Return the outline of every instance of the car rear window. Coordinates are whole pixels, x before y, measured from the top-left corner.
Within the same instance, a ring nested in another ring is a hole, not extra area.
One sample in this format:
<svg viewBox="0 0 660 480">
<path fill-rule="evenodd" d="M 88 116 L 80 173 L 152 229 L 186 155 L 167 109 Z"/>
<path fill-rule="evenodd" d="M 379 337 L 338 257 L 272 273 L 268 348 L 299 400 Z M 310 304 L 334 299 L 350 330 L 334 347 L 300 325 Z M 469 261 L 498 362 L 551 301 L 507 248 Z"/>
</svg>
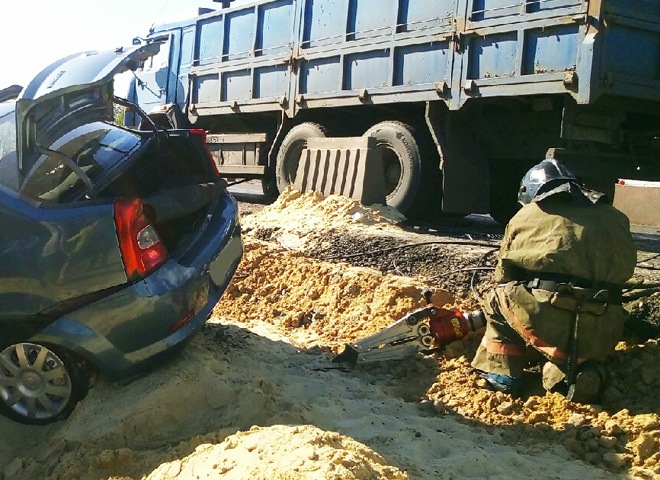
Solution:
<svg viewBox="0 0 660 480">
<path fill-rule="evenodd" d="M 22 172 L 24 179 L 20 188 L 21 194 L 37 201 L 49 203 L 61 203 L 79 198 L 89 190 L 83 176 L 87 177 L 92 185 L 107 171 L 127 160 L 142 144 L 142 136 L 103 122 L 93 122 L 74 129 L 63 135 L 44 150 L 30 169 Z"/>
</svg>

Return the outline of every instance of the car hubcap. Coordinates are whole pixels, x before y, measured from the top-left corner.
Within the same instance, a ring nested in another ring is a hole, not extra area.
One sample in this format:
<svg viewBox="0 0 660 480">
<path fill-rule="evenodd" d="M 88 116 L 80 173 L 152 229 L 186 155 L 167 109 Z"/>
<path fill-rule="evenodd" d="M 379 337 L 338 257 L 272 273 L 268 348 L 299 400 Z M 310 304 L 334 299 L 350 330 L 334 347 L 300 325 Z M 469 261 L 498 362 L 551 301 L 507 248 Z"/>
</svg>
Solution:
<svg viewBox="0 0 660 480">
<path fill-rule="evenodd" d="M 61 359 L 54 353 L 44 346 L 28 343 L 19 343 L 9 347 L 0 353 L 0 397 L 6 406 L 18 414 L 27 418 L 42 419 L 47 419 L 58 415 L 65 409 L 72 395 L 72 386 L 71 379 Z"/>
</svg>

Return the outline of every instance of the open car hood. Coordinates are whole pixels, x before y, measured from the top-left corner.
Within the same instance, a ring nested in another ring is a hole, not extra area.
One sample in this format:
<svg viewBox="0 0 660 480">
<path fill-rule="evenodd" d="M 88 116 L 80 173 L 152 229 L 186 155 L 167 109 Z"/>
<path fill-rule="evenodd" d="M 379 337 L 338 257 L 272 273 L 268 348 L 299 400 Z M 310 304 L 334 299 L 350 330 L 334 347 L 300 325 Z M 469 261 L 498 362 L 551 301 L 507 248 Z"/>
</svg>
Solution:
<svg viewBox="0 0 660 480">
<path fill-rule="evenodd" d="M 85 52 L 72 55 L 57 61 L 39 73 L 22 92 L 16 104 L 17 150 L 19 166 L 22 170 L 31 166 L 39 156 L 42 148 L 46 148 L 56 139 L 64 133 L 82 125 L 95 121 L 113 121 L 113 78 L 117 74 L 138 68 L 141 62 L 158 53 L 161 44 L 152 43 L 147 45 L 134 46 L 99 52 Z"/>
</svg>

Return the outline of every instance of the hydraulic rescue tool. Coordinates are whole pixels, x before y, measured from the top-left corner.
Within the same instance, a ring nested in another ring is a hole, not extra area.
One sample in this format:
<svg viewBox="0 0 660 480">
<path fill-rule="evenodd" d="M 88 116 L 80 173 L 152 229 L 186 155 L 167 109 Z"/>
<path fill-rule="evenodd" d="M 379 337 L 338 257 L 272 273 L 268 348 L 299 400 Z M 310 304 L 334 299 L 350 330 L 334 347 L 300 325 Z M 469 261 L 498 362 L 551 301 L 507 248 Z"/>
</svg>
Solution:
<svg viewBox="0 0 660 480">
<path fill-rule="evenodd" d="M 466 312 L 438 307 L 430 303 L 431 293 L 427 291 L 424 295 L 428 305 L 406 315 L 379 332 L 364 338 L 353 344 L 345 346 L 344 351 L 333 359 L 333 362 L 346 362 L 354 365 L 405 358 L 413 356 L 419 352 L 428 353 L 463 337 L 469 332 L 474 331 L 485 326 L 485 317 L 481 311 Z"/>
</svg>

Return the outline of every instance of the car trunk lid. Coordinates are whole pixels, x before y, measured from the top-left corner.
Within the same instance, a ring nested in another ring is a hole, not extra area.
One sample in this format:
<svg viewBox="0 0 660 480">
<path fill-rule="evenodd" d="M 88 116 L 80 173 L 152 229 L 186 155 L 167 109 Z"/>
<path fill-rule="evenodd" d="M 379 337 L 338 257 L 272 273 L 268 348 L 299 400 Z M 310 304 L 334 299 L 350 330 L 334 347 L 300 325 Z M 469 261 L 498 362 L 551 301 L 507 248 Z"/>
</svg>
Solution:
<svg viewBox="0 0 660 480">
<path fill-rule="evenodd" d="M 16 103 L 17 154 L 19 168 L 24 178 L 43 152 L 43 147 L 50 144 L 64 133 L 86 124 L 97 121 L 113 121 L 113 80 L 115 75 L 130 70 L 135 70 L 141 62 L 157 53 L 160 47 L 158 42 L 146 45 L 134 46 L 99 52 L 84 52 L 68 56 L 52 64 L 41 72 L 23 89 Z M 79 176 L 84 177 L 84 172 L 77 171 L 74 165 L 69 166 Z"/>
</svg>

